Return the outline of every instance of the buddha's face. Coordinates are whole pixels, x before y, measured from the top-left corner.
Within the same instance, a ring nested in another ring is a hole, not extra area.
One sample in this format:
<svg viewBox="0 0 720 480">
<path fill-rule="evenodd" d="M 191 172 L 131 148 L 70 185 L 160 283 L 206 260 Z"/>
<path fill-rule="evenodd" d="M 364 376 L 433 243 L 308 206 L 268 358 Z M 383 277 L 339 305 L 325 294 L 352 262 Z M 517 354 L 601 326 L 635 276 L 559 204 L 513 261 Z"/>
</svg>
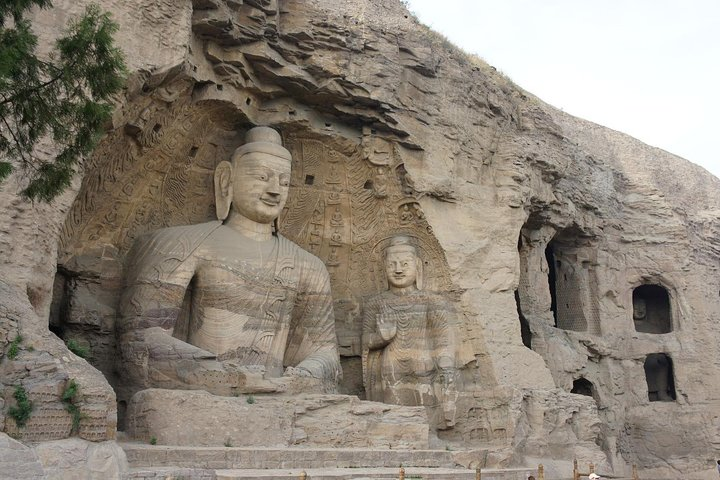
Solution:
<svg viewBox="0 0 720 480">
<path fill-rule="evenodd" d="M 388 250 L 385 261 L 387 278 L 389 283 L 392 287 L 401 288 L 410 287 L 416 283 L 417 273 L 417 258 L 415 254 L 407 250 L 396 251 Z"/>
<path fill-rule="evenodd" d="M 646 308 L 646 303 L 644 299 L 634 299 L 633 304 L 633 318 L 636 320 L 641 320 L 645 319 L 647 311 Z"/>
<path fill-rule="evenodd" d="M 260 223 L 270 223 L 280 215 L 287 199 L 290 181 L 291 165 L 289 161 L 283 158 L 260 152 L 251 152 L 242 156 L 237 162 L 233 162 L 233 190 L 232 207 L 235 211 L 251 220 Z"/>
</svg>

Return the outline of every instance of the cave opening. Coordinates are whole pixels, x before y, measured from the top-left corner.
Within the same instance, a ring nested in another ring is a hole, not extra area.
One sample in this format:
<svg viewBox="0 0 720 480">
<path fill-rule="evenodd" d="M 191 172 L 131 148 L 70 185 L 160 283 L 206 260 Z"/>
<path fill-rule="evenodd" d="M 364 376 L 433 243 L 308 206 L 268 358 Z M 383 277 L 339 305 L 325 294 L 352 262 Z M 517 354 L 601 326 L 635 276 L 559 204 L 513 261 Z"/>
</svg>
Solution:
<svg viewBox="0 0 720 480">
<path fill-rule="evenodd" d="M 663 401 L 670 402 L 676 399 L 675 385 L 673 369 L 673 363 L 671 357 L 664 353 L 654 353 L 647 355 L 644 363 L 644 367 L 648 390 L 648 397 L 650 402 L 659 401 Z"/>
<path fill-rule="evenodd" d="M 668 291 L 660 285 L 648 284 L 636 287 L 633 291 L 632 299 L 633 305 L 633 321 L 636 332 L 659 334 L 668 333 L 672 331 L 672 320 L 670 302 Z"/>
<path fill-rule="evenodd" d="M 588 234 L 577 226 L 571 226 L 556 232 L 545 248 L 545 258 L 548 268 L 547 272 L 551 306 L 555 327 L 565 330 L 590 333 L 596 335 L 601 335 L 597 278 L 597 250 L 593 236 Z"/>
<path fill-rule="evenodd" d="M 521 306 L 519 291 L 516 289 L 514 293 L 517 311 L 519 319 L 520 325 L 521 337 L 523 345 L 532 350 L 532 334 L 529 323 L 522 311 Z"/>
<path fill-rule="evenodd" d="M 48 327 L 51 332 L 63 340 L 65 333 L 64 330 L 65 318 L 67 314 L 69 299 L 68 291 L 70 287 L 70 276 L 59 267 L 56 272 L 53 284 L 51 302 L 48 323 Z"/>
<path fill-rule="evenodd" d="M 545 256 L 548 267 L 548 282 L 551 299 L 551 304 L 550 308 L 554 319 L 554 326 L 558 328 L 557 301 L 556 278 L 556 267 L 555 269 L 556 262 L 553 244 L 549 243 L 545 250 Z"/>
<path fill-rule="evenodd" d="M 573 381 L 573 386 L 570 393 L 581 395 L 588 396 L 593 396 L 594 389 L 594 385 L 590 381 L 583 377 L 581 377 Z"/>
</svg>

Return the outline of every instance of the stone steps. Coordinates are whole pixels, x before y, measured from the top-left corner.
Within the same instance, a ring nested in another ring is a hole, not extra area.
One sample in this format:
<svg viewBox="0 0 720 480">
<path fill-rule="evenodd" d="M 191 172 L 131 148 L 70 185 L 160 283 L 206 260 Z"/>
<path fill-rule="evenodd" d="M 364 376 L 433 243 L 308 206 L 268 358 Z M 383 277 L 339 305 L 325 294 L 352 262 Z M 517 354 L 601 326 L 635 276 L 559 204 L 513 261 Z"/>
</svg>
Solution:
<svg viewBox="0 0 720 480">
<path fill-rule="evenodd" d="M 306 472 L 308 480 L 381 479 L 394 480 L 398 478 L 400 464 L 405 468 L 405 479 L 414 478 L 428 480 L 475 480 L 476 471 L 457 465 L 452 452 L 443 450 L 340 449 L 294 448 L 197 447 L 164 446 L 135 443 L 120 443 L 126 454 L 130 469 L 124 476 L 124 480 L 178 480 L 182 479 L 203 480 L 298 480 L 302 471 Z M 482 469 L 482 480 L 525 480 L 529 474 L 536 474 L 535 469 L 525 468 L 509 469 Z"/>
<path fill-rule="evenodd" d="M 131 467 L 161 467 L 223 469 L 268 469 L 301 468 L 305 469 L 366 467 L 371 468 L 397 468 L 401 465 L 415 467 L 452 468 L 456 466 L 452 452 L 443 450 L 414 450 L 317 448 L 258 448 L 236 447 L 195 447 L 150 445 L 137 443 L 121 443 Z"/>
<path fill-rule="evenodd" d="M 262 480 L 298 480 L 304 471 L 308 480 L 397 480 L 399 476 L 399 468 L 338 468 L 304 469 L 199 469 L 186 468 L 159 467 L 155 468 L 133 468 L 123 476 L 123 480 L 249 480 L 253 479 Z M 476 480 L 476 472 L 472 470 L 459 468 L 433 468 L 409 467 L 405 469 L 405 480 L 417 479 L 430 480 Z M 536 474 L 535 470 L 527 468 L 515 469 L 482 469 L 482 480 L 525 480 L 530 474 Z"/>
<path fill-rule="evenodd" d="M 313 469 L 257 470 L 216 470 L 217 480 L 247 480 L 251 479 L 266 480 L 299 480 L 301 472 L 305 472 L 308 480 L 360 480 L 364 479 L 383 480 L 397 480 L 399 476 L 399 468 L 329 468 L 325 469 Z M 459 468 L 430 468 L 410 467 L 405 469 L 405 479 L 442 480 L 476 480 L 476 471 Z M 482 480 L 526 480 L 528 475 L 536 473 L 530 469 L 505 469 L 501 470 L 482 470 Z"/>
<path fill-rule="evenodd" d="M 142 467 L 140 468 L 130 468 L 130 470 L 122 475 L 122 480 L 217 480 L 217 475 L 215 470 L 190 468 L 158 467 L 152 468 Z"/>
</svg>

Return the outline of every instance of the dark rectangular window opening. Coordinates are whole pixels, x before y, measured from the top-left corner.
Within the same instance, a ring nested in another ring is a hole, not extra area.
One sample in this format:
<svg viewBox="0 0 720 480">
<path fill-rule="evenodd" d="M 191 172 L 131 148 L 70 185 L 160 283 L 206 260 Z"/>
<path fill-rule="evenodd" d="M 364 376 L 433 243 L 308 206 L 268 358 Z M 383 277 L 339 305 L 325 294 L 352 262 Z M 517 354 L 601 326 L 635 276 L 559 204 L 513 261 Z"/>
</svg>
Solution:
<svg viewBox="0 0 720 480">
<path fill-rule="evenodd" d="M 676 397 L 672 359 L 666 353 L 654 353 L 648 355 L 644 363 L 644 367 L 648 389 L 648 397 L 650 402 L 659 401 L 675 401 Z"/>
<path fill-rule="evenodd" d="M 636 332 L 660 334 L 672 332 L 672 322 L 670 302 L 668 291 L 663 286 L 647 284 L 648 285 L 641 285 L 634 289 L 632 298 L 633 306 L 633 319 Z"/>
</svg>

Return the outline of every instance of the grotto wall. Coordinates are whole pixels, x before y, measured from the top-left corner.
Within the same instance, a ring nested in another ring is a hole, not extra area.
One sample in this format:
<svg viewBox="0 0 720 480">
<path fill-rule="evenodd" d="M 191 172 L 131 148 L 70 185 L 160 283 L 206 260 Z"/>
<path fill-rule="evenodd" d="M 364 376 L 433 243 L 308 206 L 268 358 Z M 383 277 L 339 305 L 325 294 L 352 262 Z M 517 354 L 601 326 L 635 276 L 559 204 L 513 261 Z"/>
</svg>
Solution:
<svg viewBox="0 0 720 480">
<path fill-rule="evenodd" d="M 395 233 L 410 233 L 419 239 L 429 288 L 450 298 L 458 314 L 453 325 L 462 341 L 457 360 L 464 368 L 455 426 L 437 433 L 438 445 L 490 451 L 490 464 L 591 461 L 607 471 L 627 474 L 632 463 L 651 473 L 691 475 L 708 469 L 720 437 L 720 386 L 710 381 L 720 375 L 720 349 L 717 323 L 720 181 L 699 167 L 627 136 L 560 112 L 524 90 L 483 62 L 465 54 L 416 21 L 399 2 L 308 0 L 188 0 L 175 2 L 100 2 L 122 26 L 118 39 L 133 72 L 106 135 L 70 191 L 50 205 L 27 203 L 17 195 L 17 181 L 6 182 L 0 189 L 3 309 L 0 313 L 0 337 L 5 353 L 19 331 L 23 338 L 17 359 L 0 363 L 5 412 L 16 384 L 25 385 L 39 412 L 24 431 L 5 416 L 4 431 L 25 440 L 53 440 L 70 436 L 71 420 L 58 399 L 69 379 L 76 379 L 84 394 L 79 436 L 94 441 L 114 439 L 116 408 L 122 421 L 126 399 L 119 379 L 114 331 L 127 251 L 135 237 L 160 227 L 199 223 L 213 218 L 212 171 L 241 143 L 244 132 L 254 125 L 270 125 L 279 130 L 294 159 L 290 198 L 278 224 L 282 233 L 323 260 L 330 270 L 343 374 L 339 392 L 362 396 L 358 311 L 363 297 L 384 288 L 378 267 L 383 243 Z M 646 284 L 664 288 L 669 296 L 669 333 L 636 332 L 632 291 Z M 648 356 L 661 353 L 672 359 L 675 400 L 652 402 L 644 368 Z M 84 3 L 56 1 L 56 14 L 40 13 L 36 19 L 46 40 Z M 89 363 L 67 351 L 59 336 L 91 351 Z M 528 330 L 522 342 L 520 315 Z"/>
</svg>

